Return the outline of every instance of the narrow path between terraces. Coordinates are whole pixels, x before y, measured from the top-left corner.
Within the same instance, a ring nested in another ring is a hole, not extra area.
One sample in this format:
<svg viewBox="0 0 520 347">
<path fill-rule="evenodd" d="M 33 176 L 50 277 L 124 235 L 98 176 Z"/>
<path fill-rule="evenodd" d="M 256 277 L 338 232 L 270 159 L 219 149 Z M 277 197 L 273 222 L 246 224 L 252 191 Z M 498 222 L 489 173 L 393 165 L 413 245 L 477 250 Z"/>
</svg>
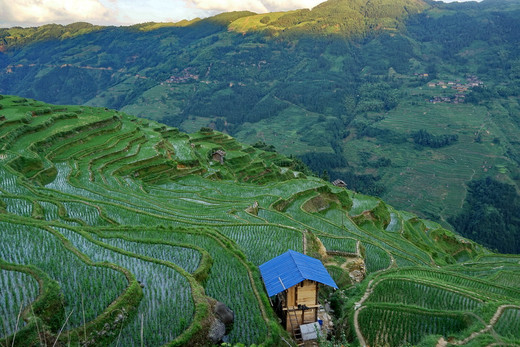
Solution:
<svg viewBox="0 0 520 347">
<path fill-rule="evenodd" d="M 354 318 L 354 325 L 357 337 L 361 346 L 366 347 L 366 342 L 363 336 L 359 327 L 358 316 L 359 316 L 359 312 L 365 308 L 366 307 L 362 307 L 362 305 L 368 298 L 372 293 L 373 291 L 372 287 L 373 281 L 372 279 L 368 284 L 367 288 L 362 298 L 357 303 L 356 302 L 354 307 L 355 311 Z"/>
<path fill-rule="evenodd" d="M 443 337 L 440 338 L 436 346 L 439 347 L 444 347 L 449 344 L 456 345 L 464 345 L 481 335 L 490 331 L 497 322 L 503 313 L 505 309 L 510 308 L 516 308 L 520 309 L 520 307 L 515 305 L 500 305 L 494 315 L 491 319 L 489 323 L 484 328 L 477 332 L 474 332 L 469 336 L 465 339 L 448 343 Z"/>
</svg>

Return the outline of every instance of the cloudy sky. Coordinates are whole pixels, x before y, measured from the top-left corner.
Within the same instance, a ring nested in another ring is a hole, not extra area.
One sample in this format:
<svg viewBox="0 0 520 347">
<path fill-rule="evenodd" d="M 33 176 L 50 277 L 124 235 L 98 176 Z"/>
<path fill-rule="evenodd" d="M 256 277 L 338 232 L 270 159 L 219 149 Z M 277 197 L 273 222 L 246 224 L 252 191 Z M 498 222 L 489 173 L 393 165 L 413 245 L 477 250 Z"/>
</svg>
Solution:
<svg viewBox="0 0 520 347">
<path fill-rule="evenodd" d="M 85 21 L 96 24 L 113 25 L 125 25 L 152 21 L 159 22 L 178 21 L 182 19 L 191 19 L 197 17 L 205 17 L 225 11 L 248 10 L 260 13 L 265 12 L 290 10 L 300 8 L 311 8 L 325 0 L 0 0 L 0 27 L 23 26 L 35 26 L 50 23 L 66 24 L 79 21 Z"/>
</svg>

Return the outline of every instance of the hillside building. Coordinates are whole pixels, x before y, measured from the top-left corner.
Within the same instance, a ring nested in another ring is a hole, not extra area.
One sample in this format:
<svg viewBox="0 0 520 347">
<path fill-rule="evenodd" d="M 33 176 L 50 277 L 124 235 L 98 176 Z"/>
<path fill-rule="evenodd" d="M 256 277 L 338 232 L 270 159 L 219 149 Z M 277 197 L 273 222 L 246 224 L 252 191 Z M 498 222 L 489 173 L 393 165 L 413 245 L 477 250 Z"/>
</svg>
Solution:
<svg viewBox="0 0 520 347">
<path fill-rule="evenodd" d="M 212 160 L 215 161 L 220 162 L 218 163 L 223 164 L 225 156 L 226 156 L 226 152 L 222 150 L 218 150 L 214 152 L 213 152 L 212 156 Z"/>
<path fill-rule="evenodd" d="M 340 179 L 336 179 L 336 180 L 332 182 L 333 185 L 339 187 L 346 188 L 347 186 L 345 182 L 344 181 Z"/>
<path fill-rule="evenodd" d="M 318 301 L 319 284 L 327 285 L 336 289 L 338 288 L 320 260 L 308 256 L 289 249 L 289 251 L 263 264 L 259 267 L 265 287 L 277 314 L 281 317 L 283 326 L 291 333 L 296 340 L 304 341 L 316 338 L 316 328 L 319 329 L 318 316 L 320 305 Z"/>
</svg>

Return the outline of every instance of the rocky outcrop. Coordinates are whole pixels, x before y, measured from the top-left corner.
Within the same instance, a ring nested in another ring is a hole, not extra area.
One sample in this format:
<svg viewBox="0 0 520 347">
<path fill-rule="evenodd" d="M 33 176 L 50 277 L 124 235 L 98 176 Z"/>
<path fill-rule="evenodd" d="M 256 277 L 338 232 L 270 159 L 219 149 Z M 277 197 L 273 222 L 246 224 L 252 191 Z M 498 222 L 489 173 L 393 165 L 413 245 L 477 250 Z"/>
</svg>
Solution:
<svg viewBox="0 0 520 347">
<path fill-rule="evenodd" d="M 208 333 L 208 338 L 213 344 L 217 344 L 223 341 L 224 337 L 228 334 L 231 329 L 233 325 L 234 319 L 234 312 L 222 302 L 216 302 L 213 310 L 214 318 Z"/>
</svg>

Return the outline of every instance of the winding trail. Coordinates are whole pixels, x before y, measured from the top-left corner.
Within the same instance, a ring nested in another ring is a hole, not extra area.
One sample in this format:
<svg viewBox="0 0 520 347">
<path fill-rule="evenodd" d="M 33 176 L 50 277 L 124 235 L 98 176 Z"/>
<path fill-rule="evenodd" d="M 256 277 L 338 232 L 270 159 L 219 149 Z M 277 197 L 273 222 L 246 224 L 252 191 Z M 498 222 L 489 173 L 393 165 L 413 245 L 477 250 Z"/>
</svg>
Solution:
<svg viewBox="0 0 520 347">
<path fill-rule="evenodd" d="M 364 294 L 360 301 L 356 302 L 354 308 L 355 308 L 354 321 L 354 325 L 357 337 L 359 342 L 362 347 L 366 347 L 367 345 L 359 327 L 359 322 L 358 320 L 359 312 L 363 310 L 366 307 L 362 307 L 362 305 L 368 298 L 372 293 L 373 291 L 372 285 L 374 281 L 372 280 L 371 279 Z"/>
<path fill-rule="evenodd" d="M 474 332 L 469 336 L 462 340 L 456 341 L 449 343 L 449 344 L 461 346 L 459 345 L 465 345 L 471 341 L 479 336 L 488 332 L 492 330 L 494 326 L 502 315 L 505 309 L 511 308 L 515 308 L 520 309 L 520 307 L 515 305 L 500 305 L 488 324 L 484 328 L 477 332 Z M 436 345 L 439 347 L 443 347 L 449 345 L 444 338 L 445 337 L 441 337 Z M 496 335 L 495 338 L 499 338 Z M 494 343 L 490 345 L 495 345 Z"/>
<path fill-rule="evenodd" d="M 355 311 L 354 318 L 354 325 L 356 333 L 359 343 L 361 347 L 367 347 L 366 342 L 359 328 L 358 320 L 359 312 L 365 308 L 366 307 L 361 307 L 361 308 Z"/>
<path fill-rule="evenodd" d="M 465 345 L 479 336 L 491 331 L 498 342 L 501 342 L 499 336 L 494 332 L 493 328 L 500 318 L 505 310 L 509 308 L 513 308 L 520 309 L 520 306 L 514 305 L 506 304 L 498 307 L 496 312 L 485 327 L 478 332 L 474 332 L 469 336 L 462 340 L 449 342 L 442 336 L 438 341 L 435 347 L 445 347 L 449 345 L 456 345 L 458 346 Z M 356 335 L 361 346 L 366 347 L 367 345 L 366 341 L 360 329 L 359 322 L 359 313 L 367 307 L 362 306 L 372 293 L 373 289 L 374 280 L 370 280 L 367 286 L 367 288 L 362 298 L 354 304 L 355 313 L 354 314 L 354 324 Z"/>
</svg>

